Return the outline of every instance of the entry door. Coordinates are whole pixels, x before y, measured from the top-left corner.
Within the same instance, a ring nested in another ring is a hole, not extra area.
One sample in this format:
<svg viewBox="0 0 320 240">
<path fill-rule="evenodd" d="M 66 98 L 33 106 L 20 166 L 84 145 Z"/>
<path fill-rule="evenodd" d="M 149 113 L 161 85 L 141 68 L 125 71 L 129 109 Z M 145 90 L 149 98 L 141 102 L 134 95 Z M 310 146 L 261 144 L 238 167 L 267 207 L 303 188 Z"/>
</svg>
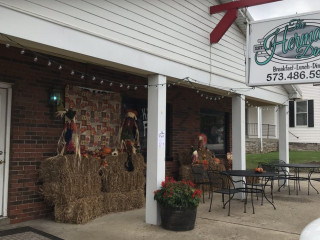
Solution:
<svg viewBox="0 0 320 240">
<path fill-rule="evenodd" d="M 8 195 L 3 191 L 6 191 L 5 183 L 7 178 L 5 168 L 5 155 L 6 141 L 5 143 L 6 137 L 6 133 L 7 125 L 6 127 L 7 111 L 7 90 L 2 88 L 0 88 L 0 217 L 4 215 L 4 202 L 7 201 L 3 198 Z"/>
</svg>

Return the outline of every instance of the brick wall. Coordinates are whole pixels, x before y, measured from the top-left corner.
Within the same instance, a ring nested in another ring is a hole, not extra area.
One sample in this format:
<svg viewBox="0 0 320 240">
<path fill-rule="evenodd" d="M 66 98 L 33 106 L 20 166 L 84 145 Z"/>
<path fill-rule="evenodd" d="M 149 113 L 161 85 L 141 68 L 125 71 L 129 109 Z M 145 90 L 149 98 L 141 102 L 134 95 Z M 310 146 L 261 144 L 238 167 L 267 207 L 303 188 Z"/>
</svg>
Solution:
<svg viewBox="0 0 320 240">
<path fill-rule="evenodd" d="M 141 77 L 105 69 L 101 67 L 50 57 L 60 63 L 65 67 L 59 72 L 57 65 L 47 66 L 47 62 L 40 58 L 36 64 L 31 54 L 20 55 L 20 49 L 11 47 L 6 49 L 4 45 L 0 45 L 0 81 L 14 83 L 13 88 L 11 134 L 11 147 L 10 156 L 8 214 L 12 223 L 16 223 L 46 216 L 52 213 L 52 208 L 47 206 L 44 202 L 40 192 L 41 184 L 38 178 L 38 172 L 41 161 L 56 154 L 57 142 L 64 125 L 63 120 L 53 117 L 53 112 L 48 103 L 49 89 L 55 88 L 63 91 L 66 84 L 69 84 L 98 89 L 120 92 L 123 96 L 147 99 L 147 90 L 140 88 L 138 92 L 121 88 L 115 84 L 112 88 L 100 84 L 89 79 L 82 79 L 78 76 L 70 74 L 70 68 L 98 76 L 111 81 L 122 82 L 133 82 L 139 84 L 146 84 L 146 79 Z M 196 137 L 200 128 L 200 108 L 204 108 L 230 112 L 231 108 L 231 100 L 227 98 L 218 102 L 210 102 L 202 98 L 193 90 L 181 87 L 173 87 L 168 90 L 168 101 L 172 106 L 172 120 L 171 145 L 173 161 L 167 162 L 166 167 L 166 175 L 177 177 L 179 166 L 177 159 L 177 154 L 182 151 L 189 150 L 191 145 L 195 145 Z M 229 136 L 231 147 L 231 130 Z"/>
</svg>

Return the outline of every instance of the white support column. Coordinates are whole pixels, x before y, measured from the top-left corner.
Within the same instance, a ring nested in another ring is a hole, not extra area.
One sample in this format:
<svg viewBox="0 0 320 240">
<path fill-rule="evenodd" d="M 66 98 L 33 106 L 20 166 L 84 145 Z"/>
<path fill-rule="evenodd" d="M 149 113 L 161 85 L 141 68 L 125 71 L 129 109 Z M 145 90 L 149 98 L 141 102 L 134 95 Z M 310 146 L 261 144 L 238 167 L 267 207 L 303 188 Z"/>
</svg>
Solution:
<svg viewBox="0 0 320 240">
<path fill-rule="evenodd" d="M 165 178 L 165 153 L 166 107 L 166 77 L 161 75 L 153 75 L 148 77 L 148 85 L 157 85 L 157 87 L 153 86 L 149 87 L 148 92 L 148 121 L 147 144 L 147 153 L 146 198 L 146 223 L 157 225 L 161 224 L 159 211 L 157 203 L 154 199 L 154 191 L 160 188 L 161 183 Z M 161 84 L 165 84 L 162 87 Z"/>
<path fill-rule="evenodd" d="M 258 122 L 257 120 L 258 124 L 258 138 L 260 138 L 260 152 L 263 152 L 263 138 L 262 125 L 263 127 L 262 123 L 263 125 L 262 114 L 262 108 L 260 107 L 258 107 Z"/>
<path fill-rule="evenodd" d="M 279 159 L 284 161 L 287 163 L 289 163 L 289 120 L 288 107 L 287 105 L 283 105 L 279 107 Z"/>
<path fill-rule="evenodd" d="M 245 127 L 245 96 L 243 95 L 237 95 L 232 97 L 232 159 L 233 169 L 238 170 L 245 170 L 246 168 L 246 150 Z"/>
<path fill-rule="evenodd" d="M 258 138 L 261 138 L 262 136 L 262 114 L 261 107 L 258 107 L 257 110 L 257 130 Z"/>
</svg>

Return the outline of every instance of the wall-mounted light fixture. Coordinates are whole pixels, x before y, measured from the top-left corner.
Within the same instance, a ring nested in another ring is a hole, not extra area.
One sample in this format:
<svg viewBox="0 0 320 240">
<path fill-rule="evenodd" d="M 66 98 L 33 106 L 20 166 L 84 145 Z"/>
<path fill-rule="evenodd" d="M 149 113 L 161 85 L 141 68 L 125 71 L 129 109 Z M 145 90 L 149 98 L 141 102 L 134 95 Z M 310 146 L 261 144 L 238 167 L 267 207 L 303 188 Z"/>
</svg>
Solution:
<svg viewBox="0 0 320 240">
<path fill-rule="evenodd" d="M 59 106 L 57 105 L 61 104 L 62 97 L 62 93 L 61 90 L 57 89 L 50 89 L 49 98 L 49 105 L 54 106 Z"/>
</svg>

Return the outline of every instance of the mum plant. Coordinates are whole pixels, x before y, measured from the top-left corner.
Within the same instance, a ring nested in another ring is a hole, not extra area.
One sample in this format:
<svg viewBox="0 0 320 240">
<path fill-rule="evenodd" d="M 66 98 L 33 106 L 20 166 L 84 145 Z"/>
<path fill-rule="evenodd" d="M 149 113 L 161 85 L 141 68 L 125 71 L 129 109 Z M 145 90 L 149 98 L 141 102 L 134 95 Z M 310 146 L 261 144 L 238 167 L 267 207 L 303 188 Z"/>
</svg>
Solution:
<svg viewBox="0 0 320 240">
<path fill-rule="evenodd" d="M 165 181 L 162 182 L 160 189 L 154 192 L 154 198 L 162 207 L 183 208 L 193 208 L 198 206 L 201 196 L 201 191 L 195 188 L 195 184 L 190 181 L 176 181 L 172 178 L 166 177 Z"/>
</svg>

